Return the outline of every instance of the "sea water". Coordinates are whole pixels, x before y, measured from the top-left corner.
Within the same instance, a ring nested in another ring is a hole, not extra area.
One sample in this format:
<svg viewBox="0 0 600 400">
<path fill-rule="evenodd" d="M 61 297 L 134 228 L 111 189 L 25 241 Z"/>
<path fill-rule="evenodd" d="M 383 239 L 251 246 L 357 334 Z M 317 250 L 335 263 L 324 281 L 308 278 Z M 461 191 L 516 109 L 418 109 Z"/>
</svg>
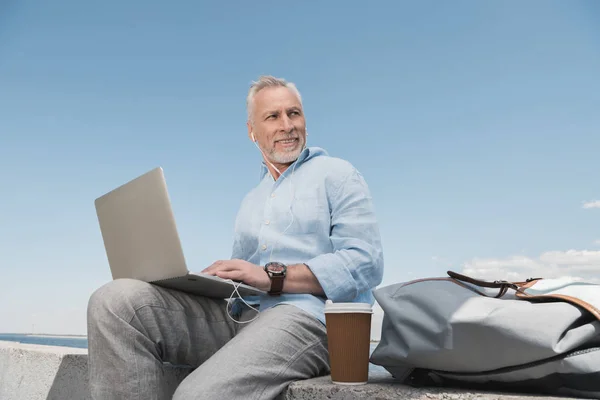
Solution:
<svg viewBox="0 0 600 400">
<path fill-rule="evenodd" d="M 45 345 L 78 348 L 87 348 L 88 344 L 87 338 L 83 337 L 56 336 L 48 335 L 18 334 L 0 334 L 0 341 L 6 341 L 17 342 L 27 344 Z"/>
</svg>

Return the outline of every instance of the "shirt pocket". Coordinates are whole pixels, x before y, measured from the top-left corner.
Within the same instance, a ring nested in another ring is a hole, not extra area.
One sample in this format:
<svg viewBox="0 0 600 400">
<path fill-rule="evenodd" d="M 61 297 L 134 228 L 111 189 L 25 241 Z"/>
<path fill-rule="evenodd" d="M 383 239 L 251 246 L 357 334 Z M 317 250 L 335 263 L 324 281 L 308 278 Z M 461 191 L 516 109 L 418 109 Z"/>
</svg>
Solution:
<svg viewBox="0 0 600 400">
<path fill-rule="evenodd" d="M 293 201 L 291 209 L 293 215 L 293 219 L 291 224 L 285 234 L 296 235 L 301 235 L 314 234 L 322 230 L 325 225 L 329 223 L 329 216 L 326 209 L 317 192 L 304 192 L 296 195 Z"/>
</svg>

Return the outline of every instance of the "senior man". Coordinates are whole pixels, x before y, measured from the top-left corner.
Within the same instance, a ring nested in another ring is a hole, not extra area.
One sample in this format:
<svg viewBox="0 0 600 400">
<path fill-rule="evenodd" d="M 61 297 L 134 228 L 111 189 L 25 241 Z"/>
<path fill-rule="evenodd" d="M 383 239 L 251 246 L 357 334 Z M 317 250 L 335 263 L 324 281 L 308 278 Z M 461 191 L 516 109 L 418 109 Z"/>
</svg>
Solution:
<svg viewBox="0 0 600 400">
<path fill-rule="evenodd" d="M 322 148 L 306 147 L 306 122 L 300 94 L 295 85 L 282 79 L 264 76 L 251 85 L 247 98 L 248 120 L 248 136 L 259 149 L 263 159 L 263 175 L 259 183 L 243 200 L 236 219 L 232 258 L 215 262 L 202 272 L 252 285 L 269 293 L 258 298 L 238 299 L 231 305 L 227 301 L 196 296 L 134 280 L 123 279 L 115 280 L 98 289 L 91 297 L 88 307 L 89 377 L 92 397 L 99 400 L 126 399 L 275 399 L 291 382 L 328 374 L 329 368 L 324 311 L 326 298 L 338 302 L 373 302 L 372 290 L 382 281 L 383 257 L 378 226 L 369 189 L 361 174 L 347 161 L 328 156 Z M 192 370 L 172 394 L 172 387 L 164 379 L 165 363 L 190 366 Z"/>
</svg>

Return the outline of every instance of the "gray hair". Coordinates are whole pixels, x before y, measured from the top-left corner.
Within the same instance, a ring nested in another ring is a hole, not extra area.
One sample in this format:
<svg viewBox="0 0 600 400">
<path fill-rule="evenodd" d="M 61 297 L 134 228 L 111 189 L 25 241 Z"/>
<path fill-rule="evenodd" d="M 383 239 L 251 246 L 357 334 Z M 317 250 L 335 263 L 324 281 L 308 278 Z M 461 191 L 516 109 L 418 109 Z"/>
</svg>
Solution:
<svg viewBox="0 0 600 400">
<path fill-rule="evenodd" d="M 252 114 L 254 102 L 254 97 L 260 90 L 271 87 L 285 87 L 292 91 L 298 98 L 298 100 L 302 106 L 302 99 L 300 93 L 294 83 L 286 81 L 285 79 L 273 77 L 274 76 L 260 76 L 258 81 L 252 82 L 247 97 L 246 104 L 248 116 L 248 120 L 252 122 Z"/>
</svg>

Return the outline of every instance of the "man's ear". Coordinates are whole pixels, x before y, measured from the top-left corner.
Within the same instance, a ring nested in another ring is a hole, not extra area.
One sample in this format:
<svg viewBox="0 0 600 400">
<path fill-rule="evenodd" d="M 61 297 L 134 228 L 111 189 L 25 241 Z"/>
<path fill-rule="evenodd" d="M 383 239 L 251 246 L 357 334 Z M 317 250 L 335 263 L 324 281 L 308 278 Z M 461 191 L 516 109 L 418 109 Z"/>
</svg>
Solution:
<svg viewBox="0 0 600 400">
<path fill-rule="evenodd" d="M 256 142 L 255 135 L 254 137 L 252 124 L 248 119 L 247 123 L 248 137 L 249 137 L 251 141 Z"/>
</svg>

